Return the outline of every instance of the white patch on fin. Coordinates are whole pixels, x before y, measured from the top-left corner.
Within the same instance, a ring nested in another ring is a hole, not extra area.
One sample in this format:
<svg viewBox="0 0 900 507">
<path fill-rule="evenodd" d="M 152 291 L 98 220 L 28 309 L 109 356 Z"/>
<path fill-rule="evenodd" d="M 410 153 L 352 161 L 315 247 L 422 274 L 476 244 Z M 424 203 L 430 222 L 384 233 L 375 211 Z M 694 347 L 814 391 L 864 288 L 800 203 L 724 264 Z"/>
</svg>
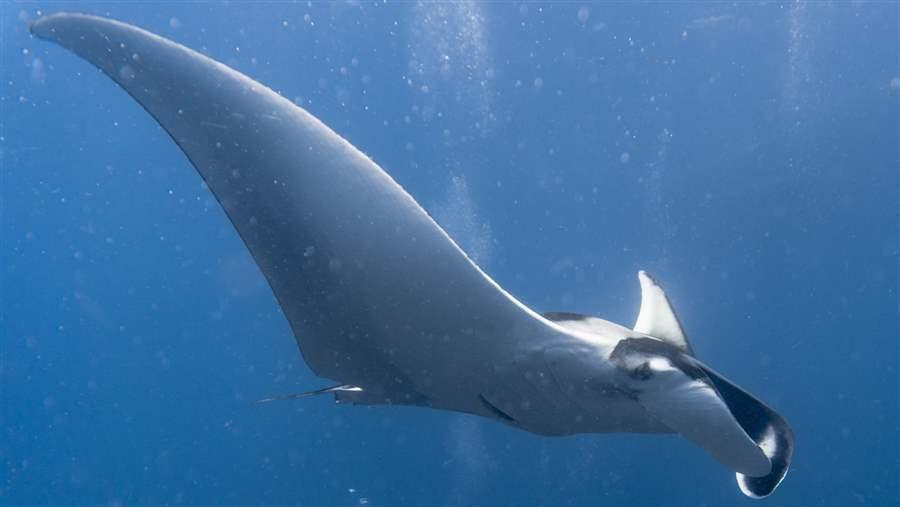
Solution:
<svg viewBox="0 0 900 507">
<path fill-rule="evenodd" d="M 634 331 L 654 337 L 674 345 L 686 353 L 693 356 L 693 351 L 674 311 L 664 292 L 654 279 L 641 269 L 638 274 L 642 292 L 642 298 L 640 311 L 634 327 Z"/>
</svg>

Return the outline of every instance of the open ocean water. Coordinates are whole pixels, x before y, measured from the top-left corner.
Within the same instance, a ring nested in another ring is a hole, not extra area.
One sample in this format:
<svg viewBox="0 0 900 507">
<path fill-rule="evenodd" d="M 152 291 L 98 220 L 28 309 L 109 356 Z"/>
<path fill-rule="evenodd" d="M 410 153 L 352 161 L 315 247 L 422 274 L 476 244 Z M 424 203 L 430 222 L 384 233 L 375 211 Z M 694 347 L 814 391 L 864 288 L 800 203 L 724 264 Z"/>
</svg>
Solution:
<svg viewBox="0 0 900 507">
<path fill-rule="evenodd" d="M 146 28 L 226 63 L 302 105 L 378 162 L 425 207 L 493 278 L 537 311 L 580 311 L 631 326 L 641 301 L 636 271 L 646 268 L 666 289 L 700 358 L 768 403 L 789 421 L 797 437 L 793 464 L 782 486 L 758 505 L 900 506 L 900 443 L 898 439 L 898 211 L 900 62 L 897 2 L 534 3 L 530 2 L 2 2 L 0 7 L 0 505 L 548 505 L 749 505 L 728 470 L 678 436 L 618 434 L 541 437 L 473 416 L 415 408 L 334 406 L 329 397 L 256 405 L 255 399 L 329 385 L 308 371 L 276 300 L 220 207 L 174 142 L 135 102 L 99 71 L 71 53 L 29 35 L 28 22 L 63 9 L 108 16 Z"/>
</svg>

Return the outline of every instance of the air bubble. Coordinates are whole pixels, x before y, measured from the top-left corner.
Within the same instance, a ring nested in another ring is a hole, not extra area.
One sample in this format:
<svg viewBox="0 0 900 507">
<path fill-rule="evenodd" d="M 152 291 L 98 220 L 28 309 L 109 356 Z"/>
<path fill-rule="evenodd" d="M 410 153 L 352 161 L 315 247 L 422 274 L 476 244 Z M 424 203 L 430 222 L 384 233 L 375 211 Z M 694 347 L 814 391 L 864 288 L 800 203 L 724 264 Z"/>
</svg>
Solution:
<svg viewBox="0 0 900 507">
<path fill-rule="evenodd" d="M 578 11 L 577 15 L 579 22 L 583 23 L 587 22 L 590 16 L 590 12 L 588 8 L 586 7 L 581 7 Z"/>
</svg>

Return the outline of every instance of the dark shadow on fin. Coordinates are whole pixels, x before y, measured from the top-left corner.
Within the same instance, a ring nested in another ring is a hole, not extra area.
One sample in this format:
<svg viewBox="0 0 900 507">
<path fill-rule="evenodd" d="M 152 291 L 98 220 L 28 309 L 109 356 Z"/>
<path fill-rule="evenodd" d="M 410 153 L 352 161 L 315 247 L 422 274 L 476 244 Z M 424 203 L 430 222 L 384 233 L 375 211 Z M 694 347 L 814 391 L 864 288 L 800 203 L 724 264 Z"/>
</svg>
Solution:
<svg viewBox="0 0 900 507">
<path fill-rule="evenodd" d="M 487 400 L 481 393 L 477 396 L 479 400 L 484 407 L 495 416 L 504 421 L 515 424 L 516 420 Z"/>
<path fill-rule="evenodd" d="M 553 322 L 568 321 L 580 321 L 587 320 L 592 317 L 588 315 L 574 313 L 570 312 L 544 312 L 540 315 L 545 318 Z"/>
</svg>

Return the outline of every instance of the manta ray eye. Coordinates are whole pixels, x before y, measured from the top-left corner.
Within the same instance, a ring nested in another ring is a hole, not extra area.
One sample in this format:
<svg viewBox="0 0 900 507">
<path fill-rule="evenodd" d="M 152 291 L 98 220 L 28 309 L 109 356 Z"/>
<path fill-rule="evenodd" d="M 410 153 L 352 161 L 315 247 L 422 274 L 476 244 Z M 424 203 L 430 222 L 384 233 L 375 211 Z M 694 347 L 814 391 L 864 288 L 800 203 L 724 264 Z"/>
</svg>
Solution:
<svg viewBox="0 0 900 507">
<path fill-rule="evenodd" d="M 631 376 L 638 380 L 647 380 L 653 376 L 653 371 L 651 367 L 649 362 L 644 362 L 633 370 L 632 369 Z"/>
</svg>

